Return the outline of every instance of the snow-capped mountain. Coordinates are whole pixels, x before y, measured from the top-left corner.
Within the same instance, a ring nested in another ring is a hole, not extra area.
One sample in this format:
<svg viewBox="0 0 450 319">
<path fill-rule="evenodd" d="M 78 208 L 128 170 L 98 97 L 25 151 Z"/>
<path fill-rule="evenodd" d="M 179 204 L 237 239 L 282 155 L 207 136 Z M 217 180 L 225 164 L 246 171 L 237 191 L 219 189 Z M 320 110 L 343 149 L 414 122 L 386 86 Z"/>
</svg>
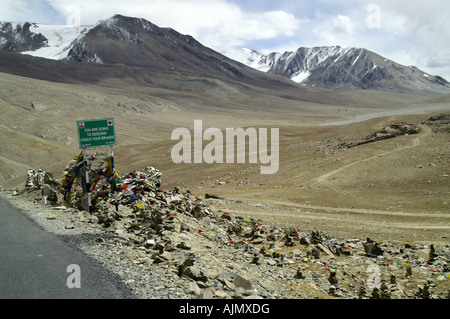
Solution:
<svg viewBox="0 0 450 319">
<path fill-rule="evenodd" d="M 428 74 L 413 66 L 404 66 L 387 59 L 377 54 L 362 48 L 343 48 L 339 46 L 329 46 L 327 47 L 316 47 L 310 48 L 300 47 L 297 51 L 280 53 L 274 52 L 266 55 L 246 48 L 222 53 L 229 57 L 256 69 L 267 72 L 280 75 L 302 84 L 336 90 L 370 89 L 390 91 L 411 92 L 420 93 L 426 91 L 450 93 L 450 83 L 441 77 Z"/>
<path fill-rule="evenodd" d="M 257 51 L 251 49 L 243 48 L 238 50 L 223 52 L 222 53 L 232 59 L 247 65 L 251 67 L 264 72 L 268 72 L 273 64 L 277 61 L 280 55 L 279 53 L 275 53 L 267 55 L 264 55 Z"/>
<path fill-rule="evenodd" d="M 236 76 L 241 76 L 242 65 L 203 45 L 190 36 L 181 34 L 170 28 L 161 28 L 144 19 L 116 15 L 108 19 L 102 20 L 92 26 L 71 27 L 67 26 L 49 26 L 26 22 L 20 23 L 0 22 L 0 48 L 12 52 L 25 54 L 55 60 L 66 60 L 80 62 L 90 62 L 104 64 L 119 64 L 131 66 L 150 67 L 169 69 L 184 69 L 195 70 L 203 72 L 220 73 Z M 245 73 L 254 73 L 254 69 L 248 68 Z"/>
<path fill-rule="evenodd" d="M 302 47 L 293 52 L 262 54 L 252 49 L 244 49 L 220 53 L 206 47 L 189 35 L 183 35 L 170 28 L 161 28 L 144 19 L 116 15 L 91 26 L 63 26 L 45 25 L 27 22 L 18 23 L 0 22 L 0 48 L 9 52 L 26 54 L 47 59 L 147 67 L 153 67 L 167 69 L 186 69 L 197 72 L 241 77 L 251 73 L 253 77 L 262 77 L 252 72 L 262 71 L 267 74 L 276 74 L 307 86 L 315 86 L 335 90 L 370 89 L 388 91 L 424 93 L 431 92 L 450 93 L 450 83 L 441 77 L 428 74 L 414 67 L 404 66 L 384 58 L 368 50 L 356 48 L 343 48 L 339 46 L 306 48 Z"/>
</svg>

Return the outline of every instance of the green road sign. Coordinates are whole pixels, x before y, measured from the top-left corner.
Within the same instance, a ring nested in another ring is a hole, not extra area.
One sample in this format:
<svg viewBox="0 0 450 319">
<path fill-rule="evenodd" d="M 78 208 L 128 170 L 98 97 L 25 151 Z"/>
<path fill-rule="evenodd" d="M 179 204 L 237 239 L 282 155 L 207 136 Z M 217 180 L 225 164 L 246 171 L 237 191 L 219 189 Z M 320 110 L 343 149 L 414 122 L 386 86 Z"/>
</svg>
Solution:
<svg viewBox="0 0 450 319">
<path fill-rule="evenodd" d="M 116 141 L 114 125 L 114 119 L 99 119 L 97 120 L 83 120 L 77 121 L 78 132 L 79 144 L 80 149 L 85 148 L 116 145 Z"/>
</svg>

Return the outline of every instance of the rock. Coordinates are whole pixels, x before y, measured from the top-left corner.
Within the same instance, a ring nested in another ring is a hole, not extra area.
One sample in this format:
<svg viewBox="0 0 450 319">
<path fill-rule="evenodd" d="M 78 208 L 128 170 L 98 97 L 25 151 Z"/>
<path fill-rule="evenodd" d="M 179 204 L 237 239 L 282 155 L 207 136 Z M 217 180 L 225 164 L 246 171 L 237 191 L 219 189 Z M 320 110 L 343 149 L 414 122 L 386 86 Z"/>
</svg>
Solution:
<svg viewBox="0 0 450 319">
<path fill-rule="evenodd" d="M 330 272 L 328 280 L 331 285 L 337 285 L 338 283 L 338 278 L 336 276 L 336 270 L 331 268 L 330 267 Z"/>
<path fill-rule="evenodd" d="M 211 199 L 209 198 L 216 199 L 222 199 L 222 198 L 214 194 L 207 194 L 209 193 L 205 194 L 205 199 Z"/>
<path fill-rule="evenodd" d="M 374 288 L 373 288 L 370 298 L 371 299 L 381 299 L 381 295 L 379 290 L 380 289 L 376 287 Z"/>
<path fill-rule="evenodd" d="M 334 259 L 335 257 L 333 253 L 326 247 L 323 245 L 319 243 L 319 244 L 316 245 L 331 258 Z"/>
<path fill-rule="evenodd" d="M 300 238 L 300 244 L 305 245 L 311 245 L 311 242 L 308 237 L 303 236 L 301 237 Z"/>
<path fill-rule="evenodd" d="M 239 288 L 238 287 L 242 288 L 246 290 L 253 290 L 253 286 L 250 280 L 246 278 L 239 275 L 236 275 L 234 280 L 233 282 L 235 286 L 235 287 Z"/>
<path fill-rule="evenodd" d="M 236 289 L 236 286 L 231 282 L 226 279 L 223 279 L 223 282 L 227 288 L 233 291 L 237 290 Z"/>
<path fill-rule="evenodd" d="M 314 244 L 316 244 L 321 242 L 325 239 L 322 238 L 322 236 L 319 231 L 312 231 L 311 235 L 310 238 L 311 236 L 310 242 Z"/>
<path fill-rule="evenodd" d="M 269 258 L 267 261 L 267 262 L 270 266 L 274 266 L 278 264 L 277 263 L 273 258 Z"/>
<path fill-rule="evenodd" d="M 215 294 L 215 289 L 213 287 L 209 287 L 205 289 L 201 291 L 202 292 L 198 295 L 198 299 L 213 299 L 213 298 Z"/>
<path fill-rule="evenodd" d="M 199 218 L 203 216 L 203 211 L 200 205 L 196 205 L 192 208 L 191 213 L 195 218 Z"/>
<path fill-rule="evenodd" d="M 435 252 L 435 249 L 433 244 L 430 245 L 429 254 L 429 258 L 428 263 L 431 264 L 436 260 L 434 259 L 438 256 Z"/>
<path fill-rule="evenodd" d="M 329 295 L 337 297 L 342 297 L 342 293 L 341 295 L 339 288 L 337 286 L 333 285 L 329 287 L 328 293 Z"/>
<path fill-rule="evenodd" d="M 219 273 L 218 280 L 222 281 L 225 280 L 230 281 L 228 282 L 233 282 L 236 276 L 237 275 L 231 272 L 226 271 L 222 271 L 220 272 Z"/>
<path fill-rule="evenodd" d="M 417 290 L 416 295 L 418 298 L 425 299 L 431 299 L 431 296 L 430 289 L 432 286 L 432 281 L 428 280 L 422 287 L 420 285 L 418 288 L 418 292 Z"/>
<path fill-rule="evenodd" d="M 313 245 L 308 247 L 307 256 L 310 257 L 314 258 L 315 259 L 319 259 L 320 257 L 320 253 L 319 249 L 318 249 Z"/>
<path fill-rule="evenodd" d="M 383 281 L 381 284 L 380 290 L 381 292 L 381 299 L 390 299 L 390 295 L 389 290 L 387 286 Z"/>
<path fill-rule="evenodd" d="M 213 280 L 218 279 L 219 275 L 219 272 L 215 269 L 209 268 L 208 270 L 207 268 L 208 277 Z"/>
<path fill-rule="evenodd" d="M 364 249 L 365 253 L 374 255 L 378 256 L 383 254 L 383 250 L 377 243 L 373 241 L 369 238 L 367 238 L 367 242 L 363 244 Z"/>
<path fill-rule="evenodd" d="M 176 264 L 177 262 L 172 253 L 165 251 L 165 252 L 158 254 L 154 254 L 153 253 L 152 258 L 156 264 L 165 263 L 165 264 L 172 263 Z"/>
<path fill-rule="evenodd" d="M 412 268 L 409 264 L 406 268 L 406 272 L 405 276 L 407 277 L 411 277 L 412 275 Z"/>
<path fill-rule="evenodd" d="M 156 244 L 155 240 L 153 239 L 147 239 L 145 243 L 145 247 L 148 248 L 154 247 Z"/>
<path fill-rule="evenodd" d="M 360 285 L 358 293 L 358 297 L 361 299 L 368 298 L 366 289 L 364 285 Z"/>
<path fill-rule="evenodd" d="M 297 268 L 296 274 L 295 277 L 297 279 L 305 279 L 305 277 L 301 268 Z"/>
<path fill-rule="evenodd" d="M 222 299 L 232 299 L 232 298 L 227 292 L 219 290 L 217 290 L 214 292 L 214 296 L 215 296 Z"/>
<path fill-rule="evenodd" d="M 51 205 L 56 206 L 61 204 L 61 197 L 57 190 L 52 189 L 50 185 L 46 184 L 45 183 L 42 187 L 42 194 L 43 198 L 47 198 L 46 199 Z"/>
<path fill-rule="evenodd" d="M 132 259 L 133 259 L 133 249 L 130 247 L 128 247 L 119 252 L 119 257 L 123 258 Z"/>
<path fill-rule="evenodd" d="M 209 279 L 207 271 L 205 271 L 202 267 L 193 265 L 191 266 L 185 267 L 183 274 L 190 278 L 191 278 L 197 281 L 201 281 L 205 282 Z"/>
<path fill-rule="evenodd" d="M 99 221 L 98 217 L 94 215 L 87 215 L 86 217 L 89 223 L 98 223 Z"/>
<path fill-rule="evenodd" d="M 75 227 L 75 225 L 71 222 L 65 224 L 65 229 L 74 229 Z"/>
<path fill-rule="evenodd" d="M 190 250 L 192 247 L 190 243 L 191 242 L 186 241 L 182 241 L 181 243 L 177 245 L 178 248 L 186 250 Z"/>
<path fill-rule="evenodd" d="M 302 254 L 301 250 L 297 249 L 294 249 L 292 252 L 292 257 L 301 257 L 302 255 Z"/>
<path fill-rule="evenodd" d="M 188 292 L 196 295 L 200 295 L 201 291 L 201 290 L 196 282 L 191 282 L 188 289 Z"/>
<path fill-rule="evenodd" d="M 252 258 L 252 259 L 251 263 L 254 264 L 260 265 L 261 263 L 261 259 L 259 255 L 259 253 L 255 253 Z"/>
<path fill-rule="evenodd" d="M 397 284 L 396 276 L 395 274 L 391 274 L 390 277 L 390 284 L 395 285 Z"/>
<path fill-rule="evenodd" d="M 137 244 L 143 243 L 145 240 L 145 239 L 139 236 L 131 236 L 129 239 L 132 243 Z"/>
</svg>

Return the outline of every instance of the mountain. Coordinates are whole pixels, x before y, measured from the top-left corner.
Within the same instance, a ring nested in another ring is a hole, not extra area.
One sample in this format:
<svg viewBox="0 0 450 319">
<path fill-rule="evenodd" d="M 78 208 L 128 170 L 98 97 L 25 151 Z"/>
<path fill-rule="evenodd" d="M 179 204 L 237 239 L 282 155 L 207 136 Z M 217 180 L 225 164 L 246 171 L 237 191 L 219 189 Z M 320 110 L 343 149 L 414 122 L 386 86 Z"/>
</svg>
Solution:
<svg viewBox="0 0 450 319">
<path fill-rule="evenodd" d="M 242 49 L 229 52 L 219 53 L 203 45 L 191 36 L 182 34 L 170 28 L 161 28 L 144 19 L 116 15 L 91 26 L 52 26 L 26 22 L 18 23 L 0 22 L 0 48 L 9 52 L 56 60 L 93 63 L 105 65 L 119 65 L 133 67 L 145 67 L 163 70 L 187 70 L 194 73 L 239 78 L 276 81 L 288 86 L 294 85 L 280 79 L 286 78 L 305 86 L 336 90 L 351 90 L 366 89 L 406 93 L 428 94 L 433 93 L 450 93 L 450 83 L 441 77 L 428 74 L 412 66 L 403 66 L 366 49 L 350 48 L 343 48 L 339 46 L 307 48 L 301 47 L 297 51 L 280 53 L 274 52 L 266 55 L 250 49 Z M 280 78 L 268 77 L 261 73 L 279 75 Z"/>
<path fill-rule="evenodd" d="M 254 70 L 242 65 L 203 45 L 189 35 L 184 35 L 170 28 L 161 28 L 144 19 L 116 15 L 111 18 L 99 21 L 96 25 L 75 27 L 65 26 L 49 26 L 26 22 L 22 23 L 0 22 L 0 47 L 8 52 L 19 53 L 50 59 L 80 62 L 90 62 L 108 65 L 125 65 L 135 67 L 147 67 L 172 70 L 179 69 L 186 69 L 203 73 L 227 75 L 235 77 L 243 77 L 250 74 L 255 75 Z"/>
<path fill-rule="evenodd" d="M 366 49 L 358 48 L 343 48 L 338 46 L 308 48 L 302 47 L 294 52 L 286 52 L 282 53 L 274 52 L 266 55 L 253 50 L 244 48 L 223 53 L 229 57 L 256 69 L 270 73 L 281 75 L 303 85 L 316 86 L 333 90 L 344 90 L 367 89 L 408 93 L 450 93 L 450 83 L 441 77 L 428 74 L 413 66 L 403 66 Z"/>
</svg>

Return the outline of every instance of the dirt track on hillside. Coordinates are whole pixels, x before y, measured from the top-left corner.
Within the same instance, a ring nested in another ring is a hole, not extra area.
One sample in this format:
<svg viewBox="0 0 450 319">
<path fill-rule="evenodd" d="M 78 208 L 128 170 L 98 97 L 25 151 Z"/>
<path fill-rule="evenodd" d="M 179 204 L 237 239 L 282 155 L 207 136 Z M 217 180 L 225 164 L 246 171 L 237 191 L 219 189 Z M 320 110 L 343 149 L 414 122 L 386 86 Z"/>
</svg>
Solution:
<svg viewBox="0 0 450 319">
<path fill-rule="evenodd" d="M 339 128 L 341 136 L 329 136 L 329 129 L 312 133 L 305 131 L 284 141 L 281 150 L 282 156 L 279 173 L 274 176 L 258 175 L 255 167 L 246 166 L 221 176 L 204 174 L 204 181 L 185 185 L 200 196 L 206 193 L 216 194 L 225 198 L 210 200 L 211 205 L 234 213 L 261 219 L 264 223 L 279 226 L 290 226 L 302 231 L 321 230 L 337 236 L 370 237 L 380 241 L 389 240 L 396 241 L 449 243 L 450 231 L 449 197 L 450 181 L 449 141 L 447 133 L 433 132 L 431 125 L 421 124 L 430 116 L 418 115 L 376 119 Z M 419 134 L 402 136 L 344 150 L 332 151 L 333 147 L 343 140 L 358 140 L 386 124 L 403 120 L 413 123 L 422 130 Z M 302 143 L 301 149 L 293 150 L 298 141 L 306 138 L 313 143 Z"/>
</svg>

